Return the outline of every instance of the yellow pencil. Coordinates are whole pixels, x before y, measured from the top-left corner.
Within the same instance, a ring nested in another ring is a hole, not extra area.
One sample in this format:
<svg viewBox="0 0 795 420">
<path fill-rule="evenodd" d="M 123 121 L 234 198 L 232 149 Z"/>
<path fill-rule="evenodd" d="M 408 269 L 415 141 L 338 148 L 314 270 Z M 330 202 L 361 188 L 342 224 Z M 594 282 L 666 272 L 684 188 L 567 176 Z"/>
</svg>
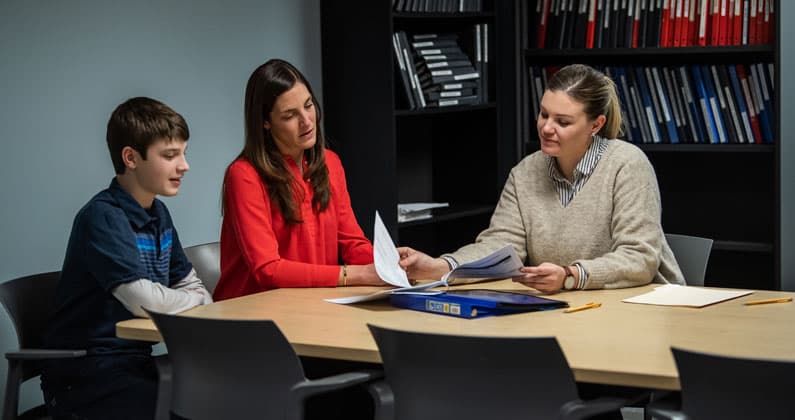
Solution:
<svg viewBox="0 0 795 420">
<path fill-rule="evenodd" d="M 570 313 L 595 308 L 601 307 L 601 303 L 600 303 L 591 302 L 584 305 L 578 307 L 570 308 L 564 310 L 565 313 Z"/>
<path fill-rule="evenodd" d="M 745 302 L 745 305 L 758 305 L 762 304 L 779 303 L 791 302 L 793 300 L 792 296 L 787 298 L 777 298 L 758 300 L 753 301 Z"/>
</svg>

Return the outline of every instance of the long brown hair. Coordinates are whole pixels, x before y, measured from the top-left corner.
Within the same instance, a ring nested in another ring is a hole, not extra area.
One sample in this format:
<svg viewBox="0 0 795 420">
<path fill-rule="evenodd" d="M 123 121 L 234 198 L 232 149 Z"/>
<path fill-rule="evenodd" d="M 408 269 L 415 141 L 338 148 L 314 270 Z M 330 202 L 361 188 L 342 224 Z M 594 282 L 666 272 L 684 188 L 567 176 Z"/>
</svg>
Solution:
<svg viewBox="0 0 795 420">
<path fill-rule="evenodd" d="M 551 91 L 563 91 L 570 97 L 583 105 L 585 113 L 591 121 L 604 114 L 607 120 L 598 133 L 603 137 L 609 139 L 614 139 L 623 134 L 623 120 L 615 83 L 607 76 L 601 72 L 589 66 L 581 64 L 573 64 L 564 67 L 554 74 L 548 82 L 547 89 Z"/>
<path fill-rule="evenodd" d="M 261 65 L 251 74 L 246 87 L 244 108 L 245 118 L 245 143 L 243 149 L 236 159 L 244 159 L 252 165 L 267 188 L 271 201 L 277 205 L 287 223 L 295 224 L 302 222 L 298 206 L 303 199 L 303 190 L 298 181 L 286 167 L 286 163 L 269 130 L 265 130 L 264 123 L 270 120 L 270 115 L 277 98 L 298 83 L 304 84 L 311 95 L 316 111 L 316 144 L 304 153 L 307 166 L 302 178 L 310 181 L 314 193 L 312 203 L 313 210 L 317 212 L 323 211 L 328 207 L 330 196 L 329 177 L 324 155 L 325 143 L 321 125 L 322 113 L 310 84 L 296 68 L 284 60 L 272 59 Z M 225 209 L 226 205 L 225 190 L 229 167 L 225 176 L 222 195 Z"/>
</svg>

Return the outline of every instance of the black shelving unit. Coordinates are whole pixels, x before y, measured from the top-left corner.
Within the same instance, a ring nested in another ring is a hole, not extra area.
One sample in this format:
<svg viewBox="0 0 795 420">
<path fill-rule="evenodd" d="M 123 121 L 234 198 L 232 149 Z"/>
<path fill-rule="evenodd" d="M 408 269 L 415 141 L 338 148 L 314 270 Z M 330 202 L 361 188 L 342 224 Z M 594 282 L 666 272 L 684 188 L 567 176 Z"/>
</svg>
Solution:
<svg viewBox="0 0 795 420">
<path fill-rule="evenodd" d="M 331 148 L 339 153 L 345 167 L 349 189 L 355 213 L 366 234 L 371 238 L 375 210 L 379 212 L 388 230 L 398 244 L 412 246 L 432 254 L 438 254 L 472 241 L 480 230 L 486 227 L 510 168 L 518 161 L 517 93 L 520 51 L 517 41 L 518 27 L 514 1 L 483 0 L 483 12 L 449 13 L 410 13 L 393 11 L 391 0 L 332 1 L 324 0 L 321 4 L 324 124 Z M 457 33 L 465 45 L 475 24 L 489 23 L 490 50 L 488 68 L 489 101 L 483 104 L 409 110 L 401 78 L 394 63 L 392 36 L 398 30 L 409 34 L 432 33 Z M 397 223 L 397 204 L 406 202 L 449 202 L 450 208 L 435 210 L 431 219 Z"/>
<path fill-rule="evenodd" d="M 774 144 L 637 144 L 647 155 L 655 168 L 662 196 L 663 212 L 663 227 L 666 232 L 708 237 L 715 239 L 705 283 L 713 286 L 770 289 L 780 289 L 779 212 L 779 154 L 780 134 L 776 132 Z M 522 3 L 522 82 L 521 121 L 526 121 L 520 128 L 523 138 L 528 139 L 523 145 L 523 153 L 530 153 L 539 149 L 532 110 L 527 73 L 530 66 L 560 66 L 573 63 L 580 63 L 598 66 L 657 66 L 662 65 L 775 63 L 774 121 L 779 121 L 781 116 L 778 105 L 780 96 L 779 21 L 774 22 L 776 34 L 772 45 L 642 48 L 548 49 L 528 48 L 535 2 Z"/>
</svg>

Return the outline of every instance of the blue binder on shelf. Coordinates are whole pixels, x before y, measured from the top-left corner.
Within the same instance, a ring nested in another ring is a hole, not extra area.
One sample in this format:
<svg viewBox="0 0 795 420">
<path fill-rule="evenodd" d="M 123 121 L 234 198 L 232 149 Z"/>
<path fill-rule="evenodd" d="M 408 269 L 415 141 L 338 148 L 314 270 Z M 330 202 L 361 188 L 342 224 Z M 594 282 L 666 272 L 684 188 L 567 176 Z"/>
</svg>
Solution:
<svg viewBox="0 0 795 420">
<path fill-rule="evenodd" d="M 464 318 L 476 318 L 564 308 L 569 306 L 567 302 L 547 298 L 534 295 L 512 292 L 479 289 L 449 291 L 437 294 L 424 294 L 398 293 L 390 295 L 390 303 L 396 307 Z"/>
</svg>

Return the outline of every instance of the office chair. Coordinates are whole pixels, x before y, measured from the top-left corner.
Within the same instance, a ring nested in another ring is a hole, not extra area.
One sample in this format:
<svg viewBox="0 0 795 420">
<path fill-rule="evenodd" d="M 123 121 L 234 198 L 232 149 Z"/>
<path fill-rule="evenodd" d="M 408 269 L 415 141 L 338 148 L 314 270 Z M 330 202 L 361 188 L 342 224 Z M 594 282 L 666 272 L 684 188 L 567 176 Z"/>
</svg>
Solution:
<svg viewBox="0 0 795 420">
<path fill-rule="evenodd" d="M 681 389 L 681 408 L 671 408 L 671 404 L 665 401 L 651 403 L 647 410 L 657 419 L 738 420 L 752 419 L 757 420 L 794 418 L 795 414 L 795 401 L 792 396 L 795 385 L 795 361 L 778 361 L 738 358 L 701 353 L 672 347 L 679 374 Z"/>
<path fill-rule="evenodd" d="M 193 265 L 199 277 L 207 290 L 212 294 L 220 278 L 221 273 L 220 264 L 220 242 L 211 242 L 203 244 L 197 245 L 184 248 L 184 252 Z"/>
<path fill-rule="evenodd" d="M 382 377 L 382 372 L 352 372 L 314 380 L 306 379 L 300 360 L 289 343 L 272 320 L 238 320 L 198 318 L 158 313 L 147 310 L 164 339 L 169 351 L 173 378 L 171 412 L 180 417 L 196 420 L 230 418 L 302 419 L 304 399 L 313 395 L 349 387 Z"/>
<path fill-rule="evenodd" d="M 56 349 L 42 349 L 42 337 L 53 307 L 55 291 L 61 272 L 48 272 L 14 279 L 0 284 L 0 302 L 7 312 L 15 328 L 19 350 L 8 352 L 4 355 L 8 361 L 8 372 L 2 420 L 48 418 L 45 405 L 39 405 L 19 414 L 18 411 L 20 386 L 27 380 L 40 375 L 41 371 L 40 362 L 44 360 L 74 358 L 85 356 L 86 350 Z"/>
<path fill-rule="evenodd" d="M 619 410 L 626 401 L 618 398 L 607 397 L 585 402 L 579 399 L 573 375 L 555 337 L 475 337 L 433 334 L 394 330 L 367 324 L 378 346 L 385 371 L 385 379 L 371 385 L 370 390 L 375 402 L 377 420 L 402 420 L 409 419 L 460 420 L 498 418 L 502 420 L 515 419 L 581 419 L 596 414 Z"/>
<path fill-rule="evenodd" d="M 705 275 L 713 242 L 712 239 L 676 234 L 665 234 L 666 240 L 671 248 L 688 285 L 693 286 L 704 286 Z"/>
</svg>

